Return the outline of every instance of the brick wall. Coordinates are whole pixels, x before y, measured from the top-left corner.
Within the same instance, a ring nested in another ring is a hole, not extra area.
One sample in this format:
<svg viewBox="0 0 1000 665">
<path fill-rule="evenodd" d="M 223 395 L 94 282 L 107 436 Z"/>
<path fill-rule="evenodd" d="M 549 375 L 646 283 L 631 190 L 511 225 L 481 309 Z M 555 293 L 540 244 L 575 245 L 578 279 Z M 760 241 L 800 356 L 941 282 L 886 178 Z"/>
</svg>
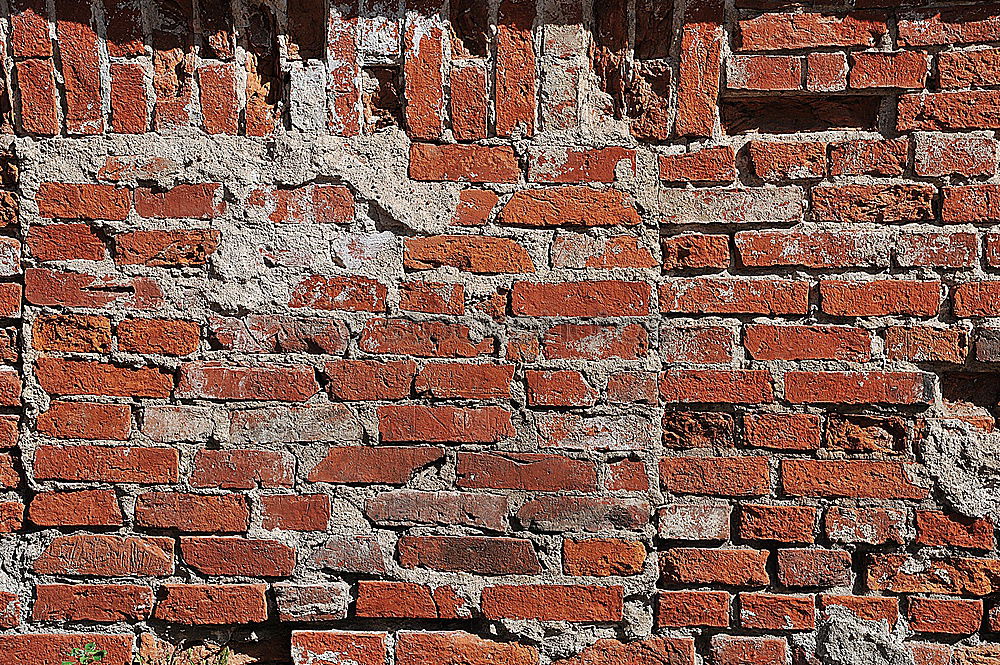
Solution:
<svg viewBox="0 0 1000 665">
<path fill-rule="evenodd" d="M 0 665 L 62 665 L 69 650 L 94 642 L 108 665 L 194 665 L 228 646 L 231 664 L 384 665 L 975 665 L 1000 659 L 1000 561 L 994 549 L 1000 482 L 994 421 L 1000 400 L 1000 215 L 1000 6 L 995 2 L 880 0 L 364 0 L 7 0 L 0 34 Z"/>
</svg>

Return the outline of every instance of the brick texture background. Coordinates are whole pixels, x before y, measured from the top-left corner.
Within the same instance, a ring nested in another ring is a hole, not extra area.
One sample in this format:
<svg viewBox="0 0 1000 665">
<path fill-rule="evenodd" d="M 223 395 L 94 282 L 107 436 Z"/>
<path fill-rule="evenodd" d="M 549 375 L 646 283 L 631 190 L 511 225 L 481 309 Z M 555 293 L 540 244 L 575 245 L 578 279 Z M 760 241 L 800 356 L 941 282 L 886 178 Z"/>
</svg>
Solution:
<svg viewBox="0 0 1000 665">
<path fill-rule="evenodd" d="M 109 665 L 170 665 L 178 647 L 206 657 L 228 644 L 232 665 L 882 665 L 980 665 L 1000 660 L 1000 562 L 994 547 L 1000 483 L 994 422 L 1000 400 L 1000 194 L 1000 7 L 996 1 L 823 0 L 5 0 L 0 30 L 0 665 L 61 665 L 68 650 L 95 641 Z"/>
</svg>

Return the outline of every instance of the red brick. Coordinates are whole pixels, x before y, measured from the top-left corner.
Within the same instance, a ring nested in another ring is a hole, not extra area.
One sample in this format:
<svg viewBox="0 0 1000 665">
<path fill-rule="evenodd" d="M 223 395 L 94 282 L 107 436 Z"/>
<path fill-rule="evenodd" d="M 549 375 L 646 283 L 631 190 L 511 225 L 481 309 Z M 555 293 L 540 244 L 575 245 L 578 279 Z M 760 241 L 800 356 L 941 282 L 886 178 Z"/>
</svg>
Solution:
<svg viewBox="0 0 1000 665">
<path fill-rule="evenodd" d="M 22 289 L 19 284 L 5 283 L 0 283 L 0 317 L 17 318 L 21 316 L 22 300 Z"/>
<path fill-rule="evenodd" d="M 269 495 L 261 497 L 262 507 L 262 528 L 271 530 L 275 529 L 295 531 L 325 531 L 328 525 L 331 513 L 330 500 L 327 495 L 317 494 L 304 496 L 284 495 Z"/>
<path fill-rule="evenodd" d="M 487 236 L 457 235 L 431 236 L 430 237 L 406 238 L 404 245 L 404 266 L 412 270 L 427 270 L 443 266 L 450 266 L 465 271 L 482 274 L 525 273 L 535 272 L 535 267 L 529 255 L 522 245 L 511 239 Z"/>
<path fill-rule="evenodd" d="M 729 363 L 733 360 L 734 348 L 734 335 L 731 329 L 721 326 L 695 325 L 685 325 L 683 326 L 664 326 L 660 331 L 660 343 L 664 360 L 671 363 L 680 362 L 699 364 Z"/>
<path fill-rule="evenodd" d="M 816 12 L 802 13 L 771 13 L 739 21 L 742 50 L 785 50 L 824 47 L 851 46 L 869 47 L 876 46 L 888 30 L 885 22 L 876 15 L 861 12 L 842 15 L 833 15 Z"/>
<path fill-rule="evenodd" d="M 947 223 L 979 223 L 1000 221 L 1000 186 L 989 184 L 979 184 L 956 187 L 947 187 L 943 188 L 942 220 Z"/>
<path fill-rule="evenodd" d="M 258 623 L 266 621 L 268 614 L 266 596 L 267 584 L 238 585 L 164 584 L 162 588 L 165 592 L 165 597 L 157 603 L 153 616 L 157 619 L 187 625 L 220 625 Z"/>
<path fill-rule="evenodd" d="M 14 56 L 18 58 L 43 57 L 49 57 L 53 54 L 51 39 L 49 33 L 49 14 L 45 3 L 40 0 L 18 0 L 12 7 L 13 11 L 10 17 L 11 26 L 10 45 Z"/>
<path fill-rule="evenodd" d="M 500 664 L 505 665 L 537 665 L 539 657 L 535 648 L 514 642 L 498 642 L 484 639 L 472 634 L 458 631 L 446 632 L 407 632 L 398 633 L 396 642 L 395 661 L 399 665 L 447 665 L 459 663 L 474 665 Z M 383 661 L 371 662 L 361 661 L 361 665 L 378 665 Z"/>
<path fill-rule="evenodd" d="M 785 398 L 794 403 L 800 403 L 893 404 L 912 404 L 927 403 L 931 400 L 928 376 L 920 373 L 903 372 L 808 372 L 792 371 L 785 375 Z"/>
<path fill-rule="evenodd" d="M 897 131 L 904 132 L 916 130 L 972 130 L 1000 128 L 1000 119 L 997 114 L 1000 109 L 1000 92 L 993 90 L 974 90 L 932 93 L 904 94 L 899 99 L 897 122 Z"/>
<path fill-rule="evenodd" d="M 294 288 L 289 303 L 291 308 L 310 308 L 320 310 L 366 312 L 386 312 L 387 287 L 379 281 L 359 276 L 345 277 L 327 277 L 316 275 L 303 280 Z"/>
<path fill-rule="evenodd" d="M 189 355 L 198 350 L 201 331 L 200 326 L 194 321 L 160 319 L 130 319 L 121 322 L 116 329 L 120 350 L 133 353 L 179 356 Z"/>
<path fill-rule="evenodd" d="M 460 284 L 421 282 L 408 282 L 402 284 L 400 288 L 400 309 L 404 311 L 461 316 L 465 314 L 465 292 L 464 285 Z"/>
<path fill-rule="evenodd" d="M 933 186 L 913 184 L 884 184 L 874 185 L 849 184 L 817 187 L 812 190 L 812 212 L 814 221 L 862 222 L 883 223 L 929 221 L 934 219 L 932 204 L 936 191 Z"/>
<path fill-rule="evenodd" d="M 581 373 L 573 370 L 544 371 L 538 370 L 528 370 L 525 374 L 527 385 L 527 402 L 529 406 L 591 406 L 596 403 L 598 396 L 597 391 L 589 385 Z"/>
<path fill-rule="evenodd" d="M 453 219 L 452 224 L 458 226 L 482 226 L 487 223 L 500 199 L 495 192 L 488 190 L 467 189 L 460 192 L 459 199 Z"/>
<path fill-rule="evenodd" d="M 468 572 L 486 576 L 538 574 L 542 571 L 530 540 L 511 538 L 458 536 L 403 536 L 398 543 L 400 565 L 405 568 L 418 568 L 454 572 Z"/>
<path fill-rule="evenodd" d="M 469 358 L 493 353 L 496 345 L 495 337 L 487 337 L 478 342 L 470 337 L 471 332 L 468 326 L 437 321 L 413 321 L 402 319 L 371 319 L 366 323 L 359 342 L 359 348 L 369 353 L 383 353 L 438 358 Z"/>
<path fill-rule="evenodd" d="M 452 132 L 458 141 L 469 141 L 486 138 L 488 134 L 489 102 L 487 90 L 488 76 L 484 63 L 470 59 L 461 66 L 452 66 L 450 78 L 452 122 Z"/>
<path fill-rule="evenodd" d="M 493 620 L 500 619 L 535 619 L 543 621 L 595 622 L 614 622 L 622 620 L 623 600 L 622 588 L 618 586 L 604 587 L 593 586 L 521 585 L 517 586 L 491 586 L 484 588 L 482 596 L 482 611 L 485 618 Z"/>
<path fill-rule="evenodd" d="M 1000 84 L 1000 49 L 987 49 L 970 51 L 949 51 L 940 53 L 938 57 L 938 66 L 940 88 L 980 87 Z"/>
<path fill-rule="evenodd" d="M 511 309 L 516 316 L 559 317 L 645 316 L 650 312 L 650 286 L 644 283 L 616 281 L 593 281 L 589 282 L 540 283 L 518 282 L 514 284 L 511 294 Z"/>
<path fill-rule="evenodd" d="M 907 515 L 903 510 L 884 508 L 854 508 L 834 506 L 828 509 L 824 519 L 824 529 L 827 536 L 833 542 L 849 544 L 861 543 L 873 545 L 898 544 L 905 542 L 904 533 L 906 529 Z"/>
<path fill-rule="evenodd" d="M 42 492 L 35 495 L 28 509 L 28 518 L 35 525 L 45 527 L 94 526 L 121 526 L 123 522 L 123 515 L 114 491 L 110 490 L 83 490 L 70 492 Z"/>
<path fill-rule="evenodd" d="M 975 135 L 941 135 L 920 133 L 916 135 L 914 168 L 918 176 L 942 176 L 954 174 L 968 176 L 992 176 L 997 170 L 997 156 L 998 142 L 993 138 Z"/>
<path fill-rule="evenodd" d="M 235 367 L 213 362 L 194 362 L 182 364 L 177 394 L 181 397 L 224 400 L 274 400 L 296 402 L 306 401 L 320 390 L 312 367 L 300 365 L 260 365 L 253 367 Z"/>
<path fill-rule="evenodd" d="M 767 181 L 777 181 L 822 178 L 826 173 L 826 144 L 819 142 L 799 142 L 785 143 L 753 141 L 749 145 L 749 152 L 752 165 L 757 176 Z"/>
<path fill-rule="evenodd" d="M 175 530 L 190 533 L 234 533 L 245 532 L 249 526 L 250 513 L 245 498 L 235 495 L 206 495 L 170 492 L 147 492 L 136 497 L 135 512 L 135 525 L 142 527 Z"/>
<path fill-rule="evenodd" d="M 797 56 L 769 55 L 732 55 L 727 62 L 727 84 L 730 89 L 760 91 L 799 90 L 802 86 L 803 59 Z"/>
<path fill-rule="evenodd" d="M 218 230 L 193 230 L 165 231 L 136 231 L 115 235 L 116 263 L 123 265 L 145 265 L 155 267 L 177 267 L 206 265 L 209 255 L 214 254 L 218 247 L 220 235 Z"/>
<path fill-rule="evenodd" d="M 621 225 L 633 226 L 641 223 L 640 216 L 626 194 L 612 189 L 605 190 L 584 186 L 564 186 L 556 188 L 520 190 L 501 208 L 497 223 L 517 226 L 540 227 L 597 227 Z"/>
<path fill-rule="evenodd" d="M 730 598 L 728 593 L 717 591 L 662 591 L 657 594 L 656 626 L 662 628 L 707 627 L 726 628 L 729 624 L 729 614 Z"/>
<path fill-rule="evenodd" d="M 56 537 L 35 560 L 32 568 L 36 573 L 51 575 L 121 577 L 148 576 L 171 576 L 174 572 L 173 540 L 169 538 L 124 537 L 108 535 L 73 535 Z"/>
<path fill-rule="evenodd" d="M 882 554 L 873 556 L 867 575 L 869 589 L 877 591 L 890 591 L 894 593 L 932 593 L 954 595 L 984 596 L 998 591 L 997 577 L 998 565 L 997 560 L 964 557 L 934 558 L 914 566 L 914 560 L 905 554 Z"/>
<path fill-rule="evenodd" d="M 777 552 L 778 578 L 783 585 L 791 587 L 838 586 L 850 585 L 851 578 L 851 557 L 848 552 L 819 549 L 784 549 Z"/>
<path fill-rule="evenodd" d="M 60 261 L 77 259 L 99 261 L 107 257 L 107 248 L 89 224 L 70 224 L 31 225 L 26 239 L 26 243 L 33 256 L 40 261 Z"/>
<path fill-rule="evenodd" d="M 869 333 L 858 328 L 827 326 L 793 326 L 751 325 L 746 327 L 744 337 L 744 345 L 752 357 L 759 360 L 835 360 L 859 362 L 867 362 L 871 357 L 871 338 Z"/>
<path fill-rule="evenodd" d="M 749 540 L 763 540 L 787 543 L 813 543 L 816 518 L 816 509 L 808 506 L 763 505 L 749 504 L 741 507 L 739 533 L 741 538 Z"/>
<path fill-rule="evenodd" d="M 440 461 L 444 456 L 444 449 L 433 447 L 390 447 L 342 446 L 331 448 L 323 459 L 308 474 L 308 481 L 348 484 L 373 484 L 404 485 L 417 470 Z"/>
<path fill-rule="evenodd" d="M 686 7 L 681 37 L 681 55 L 677 90 L 678 100 L 676 124 L 676 134 L 683 136 L 712 136 L 718 116 L 718 102 L 722 70 L 722 46 L 725 39 L 721 6 L 700 4 Z"/>
<path fill-rule="evenodd" d="M 888 234 L 880 232 L 792 231 L 749 231 L 735 233 L 735 242 L 742 261 L 746 266 L 761 267 L 784 266 L 802 266 L 810 268 L 864 267 L 888 267 L 890 262 L 891 238 Z"/>
<path fill-rule="evenodd" d="M 330 223 L 347 224 L 354 220 L 354 202 L 352 193 L 347 187 L 335 185 L 308 185 L 290 189 L 278 189 L 267 187 L 258 187 L 249 193 L 246 204 L 249 210 L 265 214 L 270 221 L 276 223 Z"/>
<path fill-rule="evenodd" d="M 111 83 L 111 127 L 113 132 L 124 134 L 143 134 L 149 129 L 148 100 L 144 68 L 140 63 L 110 63 Z"/>
<path fill-rule="evenodd" d="M 499 407 L 481 407 L 477 409 L 466 409 L 446 406 L 430 407 L 415 405 L 394 405 L 378 407 L 379 431 L 383 442 L 416 441 L 438 443 L 493 443 L 515 435 L 510 412 Z"/>
<path fill-rule="evenodd" d="M 953 310 L 955 315 L 961 317 L 995 317 L 1000 309 L 997 304 L 1000 300 L 1000 281 L 996 282 L 969 282 L 955 287 L 953 294 Z"/>
<path fill-rule="evenodd" d="M 376 524 L 391 526 L 415 524 L 461 525 L 501 532 L 507 531 L 509 503 L 505 496 L 497 496 L 456 492 L 429 492 L 413 490 L 399 490 L 380 494 L 366 501 L 365 515 Z"/>
<path fill-rule="evenodd" d="M 773 402 L 772 377 L 768 370 L 681 370 L 669 370 L 662 375 L 660 382 L 660 396 L 667 403 L 716 403 L 759 404 Z"/>
<path fill-rule="evenodd" d="M 488 453 L 460 452 L 458 456 L 456 486 L 466 488 L 515 489 L 530 491 L 544 491 L 560 492 L 568 490 L 596 491 L 597 477 L 593 462 L 556 455 L 521 453 Z"/>
<path fill-rule="evenodd" d="M 31 304 L 43 306 L 102 308 L 112 304 L 121 304 L 137 309 L 150 309 L 162 303 L 163 294 L 157 283 L 149 278 L 140 277 L 120 279 L 112 277 L 99 277 L 87 274 L 54 271 L 29 267 L 25 272 L 25 299 Z"/>
<path fill-rule="evenodd" d="M 58 98 L 59 92 L 56 87 L 54 66 L 51 59 L 30 59 L 16 62 L 17 90 L 20 96 L 21 105 L 20 122 L 21 128 L 25 133 L 47 136 L 55 136 L 60 134 L 61 129 L 58 111 Z"/>
<path fill-rule="evenodd" d="M 344 321 L 327 318 L 314 318 L 300 319 L 277 315 L 250 315 L 240 318 L 210 317 L 209 324 L 212 347 L 249 353 L 309 353 L 342 355 L 347 348 L 350 332 Z"/>
<path fill-rule="evenodd" d="M 204 449 L 197 452 L 194 461 L 194 466 L 190 479 L 191 486 L 199 488 L 248 489 L 259 487 L 291 487 L 293 483 L 294 469 L 294 460 L 290 453 L 260 450 L 214 450 Z"/>
<path fill-rule="evenodd" d="M 625 404 L 630 403 L 642 403 L 654 405 L 658 403 L 658 384 L 656 372 L 619 372 L 609 376 L 605 394 L 609 403 Z"/>
<path fill-rule="evenodd" d="M 847 88 L 847 82 L 848 68 L 846 55 L 842 53 L 807 53 L 806 58 L 806 89 L 815 92 L 833 92 L 842 91 Z"/>
<path fill-rule="evenodd" d="M 813 596 L 790 596 L 759 593 L 739 593 L 740 609 L 740 625 L 744 628 L 771 631 L 796 631 L 811 630 L 815 628 L 815 600 Z"/>
<path fill-rule="evenodd" d="M 110 185 L 79 184 L 65 183 L 43 182 L 38 189 L 37 202 L 40 216 L 47 218 L 80 219 L 95 219 L 119 221 L 126 219 L 131 206 L 132 196 L 129 190 L 116 188 Z"/>
<path fill-rule="evenodd" d="M 52 401 L 47 411 L 39 415 L 37 423 L 38 431 L 53 437 L 63 439 L 89 439 L 128 440 L 131 427 L 131 411 L 127 405 L 82 403 Z"/>
<path fill-rule="evenodd" d="M 781 460 L 781 476 L 783 491 L 787 494 L 798 496 L 879 498 L 888 499 L 922 499 L 928 496 L 928 490 L 913 483 L 909 477 L 907 465 L 901 463 L 860 460 L 841 461 L 831 460 Z"/>
<path fill-rule="evenodd" d="M 283 544 L 273 540 L 246 539 L 235 537 L 182 537 L 180 541 L 181 551 L 186 564 L 203 575 L 211 576 L 272 577 L 283 577 L 291 575 L 295 569 L 296 557 L 295 548 Z"/>
<path fill-rule="evenodd" d="M 348 401 L 377 401 L 409 398 L 417 364 L 410 360 L 392 361 L 343 360 L 328 362 L 323 369 L 328 381 L 327 386 L 332 399 Z"/>
<path fill-rule="evenodd" d="M 149 587 L 125 584 L 103 585 L 76 584 L 72 585 L 56 584 L 40 585 L 35 586 L 36 596 L 32 611 L 32 620 L 39 622 L 66 622 L 91 621 L 99 623 L 114 623 L 120 621 L 141 621 L 147 619 L 153 607 L 153 592 Z"/>
<path fill-rule="evenodd" d="M 910 598 L 907 612 L 910 628 L 918 632 L 957 635 L 969 635 L 977 632 L 982 624 L 983 614 L 983 604 L 981 600 L 938 599 L 931 598 Z"/>
<path fill-rule="evenodd" d="M 24 523 L 24 518 L 25 506 L 19 501 L 0 501 L 0 534 L 14 533 L 22 530 Z"/>
<path fill-rule="evenodd" d="M 927 266 L 954 268 L 973 267 L 979 264 L 979 248 L 976 234 L 970 233 L 954 232 L 950 233 L 904 233 L 897 236 L 896 260 L 902 267 Z"/>
<path fill-rule="evenodd" d="M 485 183 L 516 183 L 520 176 L 520 167 L 512 148 L 454 144 L 438 145 L 415 143 L 410 148 L 410 159 L 409 174 L 412 179 L 420 181 L 443 181 Z"/>
<path fill-rule="evenodd" d="M 651 508 L 648 502 L 639 500 L 612 498 L 581 497 L 560 495 L 538 496 L 526 503 L 517 511 L 516 518 L 525 529 L 548 533 L 583 532 L 599 532 L 611 530 L 641 531 L 648 522 Z"/>
<path fill-rule="evenodd" d="M 988 519 L 967 517 L 959 514 L 936 511 L 918 510 L 916 514 L 917 543 L 930 546 L 950 546 L 974 549 L 993 550 L 995 543 L 993 523 Z"/>
<path fill-rule="evenodd" d="M 831 175 L 883 175 L 887 176 L 902 175 L 908 162 L 909 141 L 904 138 L 899 139 L 875 140 L 856 140 L 833 143 L 831 147 Z"/>
<path fill-rule="evenodd" d="M 406 107 L 406 123 L 410 133 L 416 138 L 429 139 L 439 138 L 442 134 L 445 109 L 443 70 L 443 48 L 444 38 L 442 28 L 438 22 L 428 16 L 407 20 L 404 37 L 405 60 L 404 69 Z"/>
<path fill-rule="evenodd" d="M 450 587 L 439 587 L 433 590 L 428 586 L 413 583 L 361 580 L 358 585 L 358 594 L 356 604 L 356 614 L 360 617 L 391 618 L 417 618 L 436 619 L 459 618 L 459 610 L 464 601 L 455 597 Z"/>
<path fill-rule="evenodd" d="M 722 447 L 732 447 L 734 443 L 734 434 L 735 426 L 733 417 L 727 413 L 690 411 L 684 410 L 665 412 L 662 421 L 664 446 L 672 448 Z"/>
<path fill-rule="evenodd" d="M 668 492 L 682 494 L 714 495 L 736 497 L 758 496 L 768 493 L 770 486 L 767 459 L 762 457 L 669 457 L 661 460 L 659 466 L 662 487 Z"/>
<path fill-rule="evenodd" d="M 827 314 L 850 317 L 908 315 L 928 317 L 935 316 L 938 312 L 941 299 L 941 283 L 936 281 L 879 280 L 873 281 L 847 281 L 825 280 L 820 283 L 822 309 Z"/>
<path fill-rule="evenodd" d="M 553 268 L 570 268 L 577 269 L 592 268 L 609 270 L 617 268 L 632 269 L 646 269 L 655 267 L 660 263 L 653 257 L 649 248 L 641 243 L 635 236 L 623 235 L 597 238 L 589 235 L 573 233 L 559 233 L 554 239 L 551 250 L 551 260 Z"/>
<path fill-rule="evenodd" d="M 616 491 L 614 490 L 645 492 L 649 490 L 650 481 L 645 464 L 641 461 L 631 460 L 624 460 L 608 464 L 608 474 L 605 486 L 607 490 Z"/>
<path fill-rule="evenodd" d="M 69 446 L 40 446 L 35 450 L 34 465 L 35 478 L 41 480 L 59 480 L 81 482 L 95 482 L 149 484 L 177 483 L 179 474 L 179 455 L 177 450 L 168 448 L 138 448 L 73 445 Z"/>
<path fill-rule="evenodd" d="M 186 218 L 197 219 L 211 219 L 219 216 L 225 211 L 225 203 L 216 203 L 222 188 L 219 184 L 208 183 L 192 185 L 178 185 L 166 191 L 140 189 L 135 192 L 135 205 L 137 213 L 143 217 L 159 219 Z"/>
<path fill-rule="evenodd" d="M 549 359 L 570 359 L 595 360 L 610 358 L 639 359 L 646 356 L 649 344 L 647 330 L 639 324 L 608 326 L 585 324 L 564 324 L 550 328 L 541 340 L 545 357 Z"/>
<path fill-rule="evenodd" d="M 967 340 L 964 332 L 956 329 L 942 329 L 912 326 L 914 327 L 891 327 L 886 332 L 885 350 L 887 358 L 917 362 L 940 362 L 963 363 L 967 354 Z"/>
<path fill-rule="evenodd" d="M 913 51 L 900 51 L 891 53 L 879 52 L 860 52 L 852 54 L 852 63 L 849 76 L 850 87 L 856 89 L 879 88 L 924 88 L 928 73 L 928 58 L 925 53 Z"/>
<path fill-rule="evenodd" d="M 686 234 L 662 238 L 663 271 L 715 268 L 727 268 L 730 264 L 730 254 L 728 237 L 723 235 Z"/>
<path fill-rule="evenodd" d="M 673 280 L 660 286 L 659 297 L 661 311 L 665 313 L 710 314 L 804 314 L 808 311 L 809 284 L 805 281 L 731 278 L 693 278 Z"/>
<path fill-rule="evenodd" d="M 566 575 L 604 577 L 637 575 L 642 571 L 646 557 L 646 548 L 641 542 L 612 538 L 577 540 L 567 539 L 563 540 L 563 571 Z"/>
<path fill-rule="evenodd" d="M 146 368 L 135 370 L 97 362 L 83 361 L 68 361 L 52 358 L 39 358 L 36 363 L 36 372 L 40 385 L 46 392 L 56 395 L 93 395 L 131 397 L 170 397 L 173 385 L 172 378 L 158 369 Z"/>
<path fill-rule="evenodd" d="M 88 643 L 94 643 L 96 648 L 106 652 L 102 662 L 111 665 L 127 665 L 132 662 L 132 650 L 135 639 L 133 634 L 121 635 L 88 634 L 24 634 L 0 636 L 0 648 L 10 663 L 37 663 L 37 665 L 61 665 L 67 653 Z"/>
<path fill-rule="evenodd" d="M 895 626 L 898 616 L 898 602 L 896 598 L 876 597 L 840 596 L 823 594 L 819 596 L 821 609 L 826 613 L 833 607 L 844 608 L 859 618 L 866 621 L 885 621 L 888 626 Z"/>
<path fill-rule="evenodd" d="M 226 63 L 214 65 L 203 65 L 197 71 L 204 130 L 209 134 L 221 134 L 236 135 L 239 128 L 239 109 L 236 93 L 237 84 L 235 67 L 231 64 Z"/>
<path fill-rule="evenodd" d="M 788 662 L 788 647 L 785 639 L 761 637 L 740 637 L 724 635 L 717 635 L 712 637 L 711 642 L 712 661 L 717 665 L 781 665 Z"/>
<path fill-rule="evenodd" d="M 921 11 L 908 14 L 899 21 L 899 40 L 902 45 L 913 46 L 960 44 L 984 41 L 995 41 L 1000 38 L 1000 20 L 993 8 L 987 5 L 978 6 L 974 4 L 939 10 Z"/>
<path fill-rule="evenodd" d="M 749 549 L 716 549 L 672 548 L 665 552 L 661 552 L 659 560 L 662 581 L 670 584 L 695 585 L 722 585 L 740 587 L 758 587 L 765 586 L 770 582 L 766 566 L 769 552 Z"/>
<path fill-rule="evenodd" d="M 529 182 L 546 183 L 614 183 L 616 170 L 622 162 L 627 162 L 634 174 L 636 166 L 636 150 L 614 147 L 591 149 L 563 148 L 534 149 L 529 154 L 528 178 Z"/>
<path fill-rule="evenodd" d="M 748 446 L 783 450 L 817 450 L 820 446 L 820 417 L 810 414 L 784 413 L 762 413 L 760 414 L 746 414 L 744 418 L 744 429 L 745 441 Z"/>
<path fill-rule="evenodd" d="M 66 127 L 69 134 L 81 134 L 90 135 L 103 133 L 104 129 L 98 49 L 98 36 L 92 25 L 92 15 L 88 6 L 72 4 L 57 6 L 56 27 L 63 87 L 65 98 Z"/>
<path fill-rule="evenodd" d="M 696 182 L 731 183 L 737 177 L 734 149 L 730 146 L 715 146 L 701 149 L 693 152 L 663 155 L 659 156 L 659 165 L 660 179 L 666 182 Z"/>
<path fill-rule="evenodd" d="M 614 638 L 601 639 L 583 650 L 577 656 L 557 661 L 561 665 L 610 665 L 614 663 L 639 663 L 650 661 L 667 665 L 694 665 L 695 653 L 695 639 L 688 637 L 678 638 L 649 637 L 626 643 Z"/>
<path fill-rule="evenodd" d="M 531 137 L 534 133 L 534 122 L 536 110 L 535 88 L 536 70 L 535 54 L 532 38 L 532 27 L 536 18 L 534 5 L 522 0 L 502 0 L 499 8 L 496 38 L 495 93 L 495 114 L 496 134 L 502 137 L 510 137 L 516 133 Z"/>
</svg>

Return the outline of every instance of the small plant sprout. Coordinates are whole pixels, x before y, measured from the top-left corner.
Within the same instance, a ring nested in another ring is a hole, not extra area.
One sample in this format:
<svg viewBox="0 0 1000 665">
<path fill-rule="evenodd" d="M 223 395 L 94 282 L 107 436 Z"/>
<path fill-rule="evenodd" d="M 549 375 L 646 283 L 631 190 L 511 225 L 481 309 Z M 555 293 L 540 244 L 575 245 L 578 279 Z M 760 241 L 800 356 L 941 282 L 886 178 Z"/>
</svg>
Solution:
<svg viewBox="0 0 1000 665">
<path fill-rule="evenodd" d="M 82 648 L 78 647 L 73 648 L 66 654 L 72 660 L 66 660 L 62 661 L 62 665 L 89 665 L 102 662 L 107 652 L 102 649 L 98 649 L 96 643 L 87 643 Z"/>
</svg>

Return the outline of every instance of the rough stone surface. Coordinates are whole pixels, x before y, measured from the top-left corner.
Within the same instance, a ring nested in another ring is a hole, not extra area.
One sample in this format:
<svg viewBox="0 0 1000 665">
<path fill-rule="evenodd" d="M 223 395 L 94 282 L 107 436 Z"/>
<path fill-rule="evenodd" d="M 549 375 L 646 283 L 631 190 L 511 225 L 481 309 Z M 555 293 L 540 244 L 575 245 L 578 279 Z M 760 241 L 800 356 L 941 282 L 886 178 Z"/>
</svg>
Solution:
<svg viewBox="0 0 1000 665">
<path fill-rule="evenodd" d="M 217 665 L 224 647 L 231 665 L 982 665 L 998 659 L 996 523 L 1000 520 L 1000 278 L 1000 7 L 970 0 L 287 0 L 11 0 L 0 7 L 0 663 L 59 665 L 92 641 L 111 665 Z"/>
</svg>

